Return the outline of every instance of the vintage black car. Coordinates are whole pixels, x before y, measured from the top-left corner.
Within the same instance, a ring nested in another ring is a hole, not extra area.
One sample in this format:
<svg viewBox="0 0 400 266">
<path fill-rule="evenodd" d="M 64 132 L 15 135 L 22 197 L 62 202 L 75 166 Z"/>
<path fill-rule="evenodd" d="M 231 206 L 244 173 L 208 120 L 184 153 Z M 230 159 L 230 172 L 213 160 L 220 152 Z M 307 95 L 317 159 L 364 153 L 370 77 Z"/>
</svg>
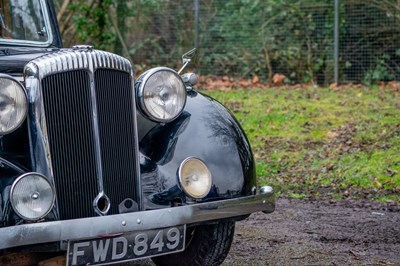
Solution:
<svg viewBox="0 0 400 266">
<path fill-rule="evenodd" d="M 57 24 L 54 6 L 50 0 L 0 0 L 0 264 L 81 265 L 107 264 L 151 257 L 157 265 L 219 265 L 226 257 L 233 238 L 235 222 L 257 211 L 269 213 L 274 210 L 274 194 L 271 187 L 256 188 L 256 174 L 251 148 L 241 127 L 229 111 L 218 102 L 194 90 L 195 76 L 189 73 L 181 76 L 177 71 L 164 67 L 151 68 L 136 79 L 131 63 L 118 55 L 96 50 L 89 46 L 77 46 L 63 49 Z M 190 52 L 184 58 L 186 64 L 194 53 Z"/>
</svg>

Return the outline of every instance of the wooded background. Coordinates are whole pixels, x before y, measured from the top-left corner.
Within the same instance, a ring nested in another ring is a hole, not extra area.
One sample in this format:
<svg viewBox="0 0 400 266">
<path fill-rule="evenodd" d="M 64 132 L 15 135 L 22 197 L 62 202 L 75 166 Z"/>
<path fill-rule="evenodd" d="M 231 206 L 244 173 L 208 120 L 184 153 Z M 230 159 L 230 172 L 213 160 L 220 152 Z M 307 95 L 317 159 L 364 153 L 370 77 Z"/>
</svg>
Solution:
<svg viewBox="0 0 400 266">
<path fill-rule="evenodd" d="M 247 79 L 256 75 L 264 82 L 270 82 L 274 74 L 279 73 L 285 75 L 285 83 L 310 83 L 326 85 L 334 82 L 334 0 L 138 0 L 55 0 L 64 46 L 69 47 L 78 43 L 92 44 L 96 48 L 114 52 L 129 58 L 139 72 L 157 65 L 164 65 L 175 68 L 180 67 L 182 54 L 195 46 L 195 40 L 198 35 L 198 52 L 192 68 L 201 73 Z M 339 0 L 339 81 L 369 84 L 383 81 L 400 80 L 400 0 Z M 196 9 L 200 19 L 195 20 Z"/>
</svg>

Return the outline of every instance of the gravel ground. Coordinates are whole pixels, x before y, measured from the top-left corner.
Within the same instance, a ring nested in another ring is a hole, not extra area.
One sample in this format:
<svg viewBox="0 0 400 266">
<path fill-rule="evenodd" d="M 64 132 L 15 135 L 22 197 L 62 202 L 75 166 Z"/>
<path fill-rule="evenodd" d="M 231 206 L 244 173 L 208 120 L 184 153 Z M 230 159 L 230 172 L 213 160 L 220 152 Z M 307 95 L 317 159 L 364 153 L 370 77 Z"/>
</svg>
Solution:
<svg viewBox="0 0 400 266">
<path fill-rule="evenodd" d="M 400 206 L 395 204 L 389 205 L 359 201 L 329 202 L 280 199 L 277 203 L 277 209 L 273 214 L 267 215 L 256 213 L 244 221 L 237 223 L 235 239 L 230 253 L 223 265 L 400 265 Z"/>
<path fill-rule="evenodd" d="M 278 199 L 275 213 L 267 215 L 260 213 L 253 214 L 247 219 L 237 223 L 235 236 L 230 252 L 223 265 L 227 266 L 234 265 L 335 265 L 400 265 L 400 204 L 388 204 L 384 205 L 367 201 L 344 201 L 340 202 L 318 201 L 286 199 Z M 136 261 L 128 265 L 154 265 L 150 260 Z"/>
</svg>

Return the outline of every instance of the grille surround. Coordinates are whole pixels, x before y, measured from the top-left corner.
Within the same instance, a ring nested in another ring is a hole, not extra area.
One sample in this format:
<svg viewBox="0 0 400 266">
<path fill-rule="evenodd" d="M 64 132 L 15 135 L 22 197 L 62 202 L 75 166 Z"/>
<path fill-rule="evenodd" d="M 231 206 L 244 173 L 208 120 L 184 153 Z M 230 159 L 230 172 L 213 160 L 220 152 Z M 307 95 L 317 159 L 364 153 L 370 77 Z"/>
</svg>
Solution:
<svg viewBox="0 0 400 266">
<path fill-rule="evenodd" d="M 96 207 L 96 197 L 110 197 L 111 203 L 109 214 L 118 214 L 118 205 L 124 198 L 132 198 L 141 208 L 140 172 L 138 158 L 137 128 L 133 70 L 128 60 L 113 54 L 88 48 L 68 49 L 43 56 L 28 63 L 25 69 L 25 78 L 30 106 L 29 117 L 32 166 L 34 170 L 47 176 L 54 182 L 57 189 L 57 205 L 54 212 L 59 219 L 73 219 L 107 214 Z M 125 117 L 113 124 L 107 125 L 114 119 L 125 113 Z M 77 154 L 80 146 L 89 155 L 87 160 L 83 154 Z M 83 173 L 81 178 L 72 177 L 66 180 L 70 172 L 74 174 Z M 77 125 L 72 125 L 76 118 L 83 126 L 83 130 Z M 113 164 L 117 164 L 122 171 L 116 172 Z M 65 110 L 69 104 L 76 104 L 71 110 Z M 132 184 L 128 190 L 123 190 L 127 182 Z M 85 114 L 86 119 L 77 117 L 79 113 Z M 74 162 L 75 157 L 83 161 L 79 167 L 79 162 Z M 72 87 L 68 88 L 67 80 L 71 80 Z M 124 104 L 123 109 L 116 105 L 120 102 Z M 80 94 L 76 100 L 71 93 Z M 87 162 L 88 170 L 84 169 Z M 71 139 L 77 142 L 70 143 Z M 79 137 L 82 133 L 87 135 Z M 88 145 L 86 139 L 90 140 Z"/>
</svg>

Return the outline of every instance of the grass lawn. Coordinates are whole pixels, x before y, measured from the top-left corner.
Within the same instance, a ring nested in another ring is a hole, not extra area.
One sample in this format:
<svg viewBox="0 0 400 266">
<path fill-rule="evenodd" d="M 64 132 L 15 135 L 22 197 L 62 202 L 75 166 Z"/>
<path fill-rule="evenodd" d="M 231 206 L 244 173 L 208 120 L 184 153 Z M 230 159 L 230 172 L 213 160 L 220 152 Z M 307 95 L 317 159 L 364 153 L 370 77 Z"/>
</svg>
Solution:
<svg viewBox="0 0 400 266">
<path fill-rule="evenodd" d="M 217 91 L 202 91 L 229 107 L 243 127 L 250 140 L 257 163 L 257 171 L 260 185 L 272 184 L 278 193 L 299 198 L 311 196 L 333 198 L 366 198 L 400 202 L 400 90 L 387 87 L 373 87 L 371 88 L 352 88 L 337 90 L 325 88 L 291 89 L 279 88 L 234 90 L 229 92 Z"/>
</svg>

